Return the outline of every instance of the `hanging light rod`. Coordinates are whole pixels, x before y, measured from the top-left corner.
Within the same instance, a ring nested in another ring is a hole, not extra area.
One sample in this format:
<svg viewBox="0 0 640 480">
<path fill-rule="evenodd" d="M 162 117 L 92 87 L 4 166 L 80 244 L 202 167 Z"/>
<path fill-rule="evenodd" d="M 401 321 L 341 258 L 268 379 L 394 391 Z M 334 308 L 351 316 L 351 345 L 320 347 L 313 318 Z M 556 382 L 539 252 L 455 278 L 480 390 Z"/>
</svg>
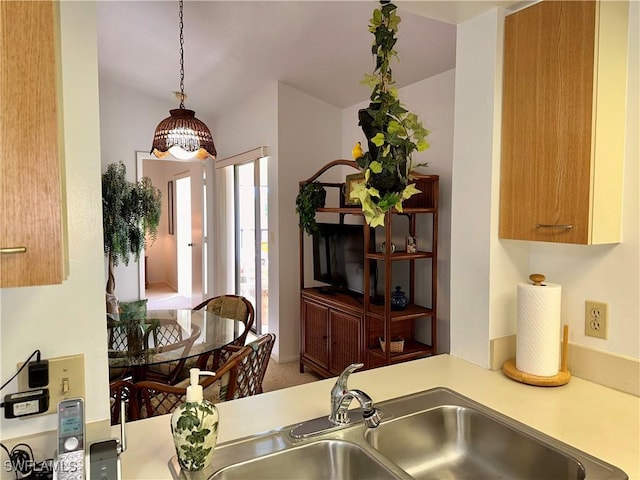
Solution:
<svg viewBox="0 0 640 480">
<path fill-rule="evenodd" d="M 170 116 L 162 120 L 156 128 L 151 151 L 157 158 L 163 158 L 170 154 L 179 159 L 184 160 L 196 159 L 204 160 L 210 155 L 214 160 L 217 154 L 209 128 L 201 121 L 195 117 L 195 111 L 184 108 L 184 100 L 186 96 L 184 92 L 184 48 L 183 25 L 183 0 L 179 0 L 180 57 L 180 92 L 174 92 L 180 101 L 180 108 L 170 110 Z"/>
</svg>

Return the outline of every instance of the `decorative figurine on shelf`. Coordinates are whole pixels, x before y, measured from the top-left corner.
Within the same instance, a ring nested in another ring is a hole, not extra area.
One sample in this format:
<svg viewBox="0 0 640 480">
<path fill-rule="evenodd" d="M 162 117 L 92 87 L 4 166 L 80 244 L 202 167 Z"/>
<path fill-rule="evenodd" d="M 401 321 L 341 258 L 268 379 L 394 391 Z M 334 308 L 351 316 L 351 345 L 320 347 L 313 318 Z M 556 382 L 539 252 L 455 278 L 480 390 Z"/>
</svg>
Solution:
<svg viewBox="0 0 640 480">
<path fill-rule="evenodd" d="M 392 293 L 391 298 L 391 310 L 404 310 L 407 306 L 409 302 L 404 292 L 401 290 L 401 286 L 395 286 L 395 292 Z"/>
<path fill-rule="evenodd" d="M 394 243 L 392 241 L 390 244 L 390 252 L 393 254 L 395 252 L 396 248 Z M 381 245 L 381 253 L 386 253 L 386 242 L 383 242 Z"/>
<path fill-rule="evenodd" d="M 417 237 L 413 236 L 407 236 L 406 239 L 406 252 L 409 253 L 417 253 Z"/>
</svg>

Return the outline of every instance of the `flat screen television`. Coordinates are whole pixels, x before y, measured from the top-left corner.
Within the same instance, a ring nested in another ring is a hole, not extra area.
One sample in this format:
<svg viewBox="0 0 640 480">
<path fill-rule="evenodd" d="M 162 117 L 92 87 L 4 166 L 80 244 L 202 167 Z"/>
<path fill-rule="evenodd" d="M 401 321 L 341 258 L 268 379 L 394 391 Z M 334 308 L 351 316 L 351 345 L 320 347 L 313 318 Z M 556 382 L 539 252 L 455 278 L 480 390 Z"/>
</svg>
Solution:
<svg viewBox="0 0 640 480">
<path fill-rule="evenodd" d="M 325 283 L 338 290 L 360 294 L 364 294 L 364 234 L 362 225 L 318 223 L 318 229 L 313 235 L 313 268 L 314 280 Z M 371 275 L 370 284 L 371 295 L 375 297 L 376 283 L 376 262 L 372 261 L 370 271 Z M 374 229 L 370 229 L 370 242 L 375 246 Z"/>
</svg>

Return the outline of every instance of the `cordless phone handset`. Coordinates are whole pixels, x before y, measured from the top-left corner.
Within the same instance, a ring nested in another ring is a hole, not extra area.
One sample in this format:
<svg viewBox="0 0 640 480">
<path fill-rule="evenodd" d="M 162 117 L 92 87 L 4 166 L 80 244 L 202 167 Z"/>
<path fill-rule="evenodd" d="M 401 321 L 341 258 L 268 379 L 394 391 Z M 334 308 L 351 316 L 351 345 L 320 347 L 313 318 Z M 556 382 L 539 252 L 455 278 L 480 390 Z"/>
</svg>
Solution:
<svg viewBox="0 0 640 480">
<path fill-rule="evenodd" d="M 58 405 L 58 426 L 57 459 L 54 465 L 54 480 L 84 480 L 85 476 L 85 427 L 84 400 L 80 398 L 61 400 Z"/>
</svg>

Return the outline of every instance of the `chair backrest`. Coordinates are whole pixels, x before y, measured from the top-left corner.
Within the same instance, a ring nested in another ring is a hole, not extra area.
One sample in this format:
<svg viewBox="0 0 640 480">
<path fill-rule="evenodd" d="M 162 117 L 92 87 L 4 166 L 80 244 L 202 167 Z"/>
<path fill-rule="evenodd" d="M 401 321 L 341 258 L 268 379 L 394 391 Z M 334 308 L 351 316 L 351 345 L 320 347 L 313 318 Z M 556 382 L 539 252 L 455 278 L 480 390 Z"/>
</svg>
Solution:
<svg viewBox="0 0 640 480">
<path fill-rule="evenodd" d="M 242 321 L 245 325 L 245 332 L 233 342 L 233 345 L 244 346 L 249 331 L 253 326 L 255 314 L 254 307 L 248 299 L 242 296 L 230 294 L 226 294 L 209 299 L 194 307 L 193 310 L 199 310 L 206 307 L 206 311 L 213 312 L 222 317 L 235 319 Z"/>
<path fill-rule="evenodd" d="M 108 349 L 118 351 L 126 351 L 132 348 L 137 348 L 142 349 L 143 337 L 144 333 L 141 326 L 146 317 L 148 299 L 143 299 L 138 301 L 128 302 L 122 302 L 117 304 L 117 312 L 112 312 L 107 314 L 108 341 Z"/>
<path fill-rule="evenodd" d="M 126 351 L 128 348 L 128 340 L 127 329 L 116 320 L 109 319 L 107 320 L 108 338 L 108 349 L 116 351 Z"/>
<path fill-rule="evenodd" d="M 151 348 L 162 348 L 162 347 L 175 344 L 183 340 L 183 330 L 181 325 L 175 321 L 168 321 L 166 322 L 162 322 L 152 323 L 146 330 L 144 336 L 144 344 L 146 349 Z"/>
<path fill-rule="evenodd" d="M 138 410 L 132 416 L 139 419 L 170 413 L 174 411 L 180 405 L 186 401 L 186 389 L 189 383 L 188 379 L 175 386 L 153 381 L 141 381 L 134 384 L 135 394 Z M 238 379 L 241 375 L 241 371 L 246 363 L 244 360 L 252 354 L 253 349 L 248 346 L 240 349 L 217 371 L 215 377 L 202 377 L 200 383 L 203 387 L 206 397 L 214 403 L 241 396 L 236 396 Z"/>
<path fill-rule="evenodd" d="M 110 383 L 110 409 L 111 425 L 115 425 L 121 423 L 121 401 L 125 400 L 126 416 L 126 421 L 136 420 L 137 405 L 134 392 L 134 384 L 127 380 L 117 380 Z"/>
<path fill-rule="evenodd" d="M 183 356 L 187 355 L 194 343 L 199 337 L 201 333 L 200 327 L 196 324 L 191 325 L 191 334 L 187 337 L 182 336 L 184 329 L 180 324 L 173 320 L 167 320 L 150 327 L 145 331 L 144 338 L 144 349 L 153 349 L 159 353 L 172 350 L 183 349 Z"/>
<path fill-rule="evenodd" d="M 254 341 L 248 344 L 245 348 L 251 348 L 251 353 L 241 361 L 242 365 L 240 369 L 235 391 L 229 392 L 230 396 L 226 399 L 232 399 L 255 395 L 262 393 L 262 385 L 275 340 L 275 334 L 267 333 L 262 335 Z"/>
<path fill-rule="evenodd" d="M 180 360 L 154 365 L 147 366 L 147 378 L 151 380 L 158 380 L 172 384 L 176 383 L 182 373 L 188 359 L 187 357 L 196 339 L 200 337 L 201 331 L 200 327 L 195 324 L 191 325 L 191 335 L 188 337 L 183 337 L 183 329 L 176 321 L 163 321 L 163 322 L 150 328 L 145 332 L 144 343 L 146 349 L 154 349 L 159 353 L 181 349 Z"/>
</svg>

